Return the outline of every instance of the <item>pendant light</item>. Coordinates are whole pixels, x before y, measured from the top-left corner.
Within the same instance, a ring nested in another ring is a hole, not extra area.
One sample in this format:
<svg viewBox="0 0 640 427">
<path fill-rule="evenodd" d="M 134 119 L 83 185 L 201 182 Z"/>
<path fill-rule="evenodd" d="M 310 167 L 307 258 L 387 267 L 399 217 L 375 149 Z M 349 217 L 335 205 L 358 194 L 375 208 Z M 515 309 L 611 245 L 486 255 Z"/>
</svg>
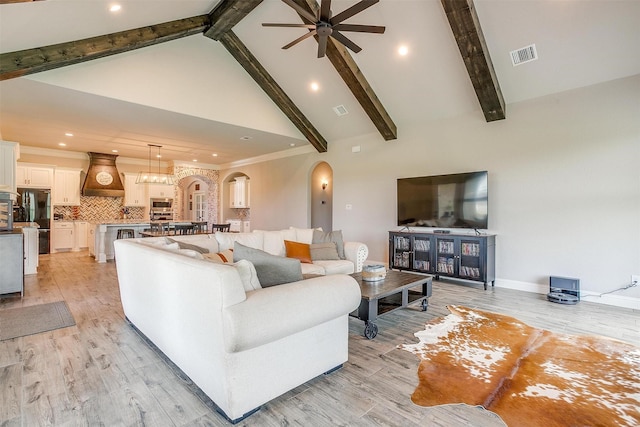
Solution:
<svg viewBox="0 0 640 427">
<path fill-rule="evenodd" d="M 149 167 L 147 172 L 143 171 L 139 172 L 136 181 L 137 184 L 151 184 L 174 185 L 174 179 L 173 175 L 165 173 L 160 172 L 160 157 L 161 159 L 160 150 L 161 146 L 158 145 L 148 144 L 149 150 Z M 151 167 L 151 157 L 153 148 L 157 148 L 157 153 L 158 163 L 157 172 L 152 172 Z"/>
</svg>

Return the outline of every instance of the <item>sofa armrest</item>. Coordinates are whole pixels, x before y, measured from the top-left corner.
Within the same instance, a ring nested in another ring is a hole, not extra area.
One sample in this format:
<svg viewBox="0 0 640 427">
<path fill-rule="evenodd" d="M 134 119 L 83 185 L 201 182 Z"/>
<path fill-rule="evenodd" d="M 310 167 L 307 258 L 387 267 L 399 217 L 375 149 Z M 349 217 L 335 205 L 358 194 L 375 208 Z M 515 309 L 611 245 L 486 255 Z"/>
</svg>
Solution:
<svg viewBox="0 0 640 427">
<path fill-rule="evenodd" d="M 354 272 L 361 272 L 364 264 L 368 256 L 368 248 L 366 244 L 359 242 L 344 242 L 344 246 L 345 258 L 353 262 L 354 264 Z"/>
<path fill-rule="evenodd" d="M 346 274 L 318 277 L 248 292 L 247 300 L 224 309 L 224 331 L 225 351 L 230 352 L 238 352 L 257 347 L 349 314 L 359 306 L 361 298 L 360 287 L 354 279 Z"/>
</svg>

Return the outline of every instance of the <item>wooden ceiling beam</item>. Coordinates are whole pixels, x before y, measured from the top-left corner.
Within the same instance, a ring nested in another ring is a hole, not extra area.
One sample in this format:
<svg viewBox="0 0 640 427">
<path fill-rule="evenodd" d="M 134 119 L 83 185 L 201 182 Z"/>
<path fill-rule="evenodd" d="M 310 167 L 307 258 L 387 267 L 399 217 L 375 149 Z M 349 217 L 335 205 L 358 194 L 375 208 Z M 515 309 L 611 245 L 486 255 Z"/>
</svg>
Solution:
<svg viewBox="0 0 640 427">
<path fill-rule="evenodd" d="M 273 101 L 302 133 L 318 152 L 327 152 L 327 142 L 298 108 L 284 91 L 264 68 L 232 30 L 228 30 L 220 35 L 218 40 L 248 73 Z"/>
<path fill-rule="evenodd" d="M 329 37 L 327 48 L 326 55 L 347 86 L 364 110 L 385 140 L 393 140 L 397 139 L 397 128 L 395 124 L 361 71 L 346 48 Z M 299 5 L 315 15 L 317 15 L 318 5 L 316 0 L 293 0 Z"/>
<path fill-rule="evenodd" d="M 209 14 L 211 25 L 204 33 L 206 36 L 214 40 L 219 40 L 220 37 L 230 30 L 264 0 L 222 0 Z"/>
<path fill-rule="evenodd" d="M 84 62 L 111 55 L 117 54 L 203 32 L 209 25 L 209 15 L 201 15 L 183 19 L 81 40 L 56 44 L 42 47 L 0 54 L 0 80 L 4 80 Z"/>
<path fill-rule="evenodd" d="M 473 0 L 440 0 L 445 12 L 471 81 L 487 122 L 504 119 L 506 115 L 504 101 L 496 75 L 474 6 Z"/>
</svg>

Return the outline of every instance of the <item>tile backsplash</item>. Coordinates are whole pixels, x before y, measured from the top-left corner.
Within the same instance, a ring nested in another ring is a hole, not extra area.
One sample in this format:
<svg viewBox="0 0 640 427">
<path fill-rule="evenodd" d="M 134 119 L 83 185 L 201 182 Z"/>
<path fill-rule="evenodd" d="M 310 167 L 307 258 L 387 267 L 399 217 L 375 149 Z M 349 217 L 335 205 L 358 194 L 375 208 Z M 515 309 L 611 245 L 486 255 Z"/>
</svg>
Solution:
<svg viewBox="0 0 640 427">
<path fill-rule="evenodd" d="M 54 206 L 54 215 L 63 215 L 63 218 L 69 220 L 74 219 L 92 222 L 98 222 L 123 218 L 123 197 L 109 197 L 87 196 L 80 196 L 80 206 Z M 127 207 L 128 213 L 126 218 L 133 219 L 144 219 L 146 207 Z"/>
</svg>

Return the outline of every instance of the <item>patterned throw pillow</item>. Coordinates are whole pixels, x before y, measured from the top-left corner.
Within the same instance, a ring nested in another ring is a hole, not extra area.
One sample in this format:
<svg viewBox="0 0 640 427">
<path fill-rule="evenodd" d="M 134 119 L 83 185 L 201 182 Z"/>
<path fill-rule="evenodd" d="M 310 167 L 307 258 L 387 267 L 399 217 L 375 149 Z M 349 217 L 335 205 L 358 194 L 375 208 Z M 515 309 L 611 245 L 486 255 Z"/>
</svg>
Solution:
<svg viewBox="0 0 640 427">
<path fill-rule="evenodd" d="M 221 252 L 215 253 L 211 253 L 203 254 L 204 258 L 208 260 L 213 262 L 224 263 L 233 263 L 233 249 L 228 249 Z"/>
<path fill-rule="evenodd" d="M 312 263 L 312 260 L 310 250 L 310 245 L 308 244 L 284 240 L 285 247 L 286 251 L 286 255 L 288 258 L 292 258 L 299 259 L 303 263 Z"/>
</svg>

